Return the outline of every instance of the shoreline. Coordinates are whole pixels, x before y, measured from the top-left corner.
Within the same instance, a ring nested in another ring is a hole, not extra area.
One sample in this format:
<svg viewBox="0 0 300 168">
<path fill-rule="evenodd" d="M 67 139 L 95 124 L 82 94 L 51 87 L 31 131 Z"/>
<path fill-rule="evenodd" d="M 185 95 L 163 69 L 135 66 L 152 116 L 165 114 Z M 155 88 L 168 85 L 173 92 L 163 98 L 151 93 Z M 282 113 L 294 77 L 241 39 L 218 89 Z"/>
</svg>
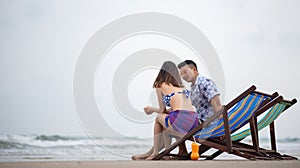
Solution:
<svg viewBox="0 0 300 168">
<path fill-rule="evenodd" d="M 290 160 L 270 161 L 266 161 L 258 160 L 260 161 L 238 160 L 225 160 L 203 161 L 200 160 L 196 161 L 124 161 L 118 160 L 110 161 L 36 161 L 14 162 L 0 162 L 0 168 L 36 168 L 40 167 L 47 168 L 68 168 L 66 167 L 79 168 L 83 167 L 86 168 L 94 168 L 104 167 L 111 168 L 115 167 L 134 168 L 138 168 L 142 167 L 146 168 L 173 167 L 171 168 L 192 167 L 196 167 L 202 166 L 206 168 L 214 168 L 218 167 L 227 168 L 237 167 L 250 168 L 293 168 L 300 167 L 300 160 Z"/>
</svg>

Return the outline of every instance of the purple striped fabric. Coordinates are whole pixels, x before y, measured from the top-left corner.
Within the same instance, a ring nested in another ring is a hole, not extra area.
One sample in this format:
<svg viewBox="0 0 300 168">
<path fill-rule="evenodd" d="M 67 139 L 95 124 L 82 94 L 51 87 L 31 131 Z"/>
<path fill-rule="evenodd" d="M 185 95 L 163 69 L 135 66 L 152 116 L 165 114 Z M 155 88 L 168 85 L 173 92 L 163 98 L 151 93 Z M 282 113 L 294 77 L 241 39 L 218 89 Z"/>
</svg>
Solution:
<svg viewBox="0 0 300 168">
<path fill-rule="evenodd" d="M 168 117 L 172 126 L 174 129 L 175 130 L 183 134 L 185 134 L 190 131 L 194 128 L 198 126 L 198 120 L 197 113 L 193 112 L 195 111 L 181 110 L 171 111 Z M 166 125 L 168 126 L 167 122 Z"/>
</svg>

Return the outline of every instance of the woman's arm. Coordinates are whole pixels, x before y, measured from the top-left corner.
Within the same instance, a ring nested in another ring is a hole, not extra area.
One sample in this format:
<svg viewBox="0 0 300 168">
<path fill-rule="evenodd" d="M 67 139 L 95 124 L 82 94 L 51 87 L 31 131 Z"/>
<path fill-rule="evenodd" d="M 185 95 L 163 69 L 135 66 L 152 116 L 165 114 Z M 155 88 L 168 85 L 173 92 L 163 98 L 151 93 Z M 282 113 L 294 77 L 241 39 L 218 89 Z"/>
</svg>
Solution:
<svg viewBox="0 0 300 168">
<path fill-rule="evenodd" d="M 160 113 L 166 112 L 166 108 L 165 103 L 164 105 L 162 98 L 163 100 L 163 94 L 161 89 L 160 88 L 156 88 L 157 98 L 158 98 L 159 108 L 148 106 L 144 107 L 144 112 L 145 110 L 146 114 L 152 114 L 153 112 Z"/>
</svg>

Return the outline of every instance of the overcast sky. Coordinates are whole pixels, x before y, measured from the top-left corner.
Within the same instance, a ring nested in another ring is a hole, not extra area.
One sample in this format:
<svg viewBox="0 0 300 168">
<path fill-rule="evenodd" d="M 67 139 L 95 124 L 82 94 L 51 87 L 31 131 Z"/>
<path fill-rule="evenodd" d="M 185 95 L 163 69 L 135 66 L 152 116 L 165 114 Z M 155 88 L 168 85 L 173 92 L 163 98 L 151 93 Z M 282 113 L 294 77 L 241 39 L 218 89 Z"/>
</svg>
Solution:
<svg viewBox="0 0 300 168">
<path fill-rule="evenodd" d="M 277 91 L 287 99 L 300 98 L 299 82 L 300 62 L 300 0 L 269 0 L 237 1 L 230 0 L 196 1 L 155 1 L 143 1 L 139 0 L 123 1 L 104 0 L 96 1 L 58 0 L 41 1 L 37 0 L 0 0 L 0 74 L 0 134 L 50 134 L 83 135 L 83 130 L 75 111 L 72 89 L 72 85 L 75 66 L 80 53 L 87 41 L 103 26 L 121 17 L 142 12 L 157 12 L 170 14 L 181 18 L 191 23 L 204 33 L 215 49 L 221 62 L 225 79 L 225 90 L 220 91 L 224 94 L 224 105 L 253 83 L 261 90 L 269 93 Z M 277 137 L 300 137 L 299 125 L 300 107 L 298 103 L 281 116 L 276 123 Z M 129 96 L 134 107 L 143 108 L 143 105 L 138 100 L 145 99 L 145 95 L 132 91 Z M 173 41 L 174 52 L 171 45 L 167 47 L 160 43 L 155 44 L 174 53 L 177 44 Z M 145 76 L 155 76 L 156 71 L 150 71 L 136 77 L 143 81 Z M 144 130 L 143 134 L 152 134 L 151 125 L 141 125 Z M 142 133 L 135 130 L 128 129 L 126 135 L 137 136 Z M 108 56 L 114 53 L 123 54 L 116 48 Z M 109 125 L 113 127 L 118 127 L 123 124 L 121 120 L 119 125 Z M 134 44 L 134 39 L 129 40 L 127 44 Z M 262 131 L 263 136 L 267 136 L 267 131 Z M 146 81 L 151 85 L 153 81 L 150 79 Z M 148 94 L 153 90 L 148 86 Z M 139 47 L 130 49 L 138 51 Z"/>
</svg>

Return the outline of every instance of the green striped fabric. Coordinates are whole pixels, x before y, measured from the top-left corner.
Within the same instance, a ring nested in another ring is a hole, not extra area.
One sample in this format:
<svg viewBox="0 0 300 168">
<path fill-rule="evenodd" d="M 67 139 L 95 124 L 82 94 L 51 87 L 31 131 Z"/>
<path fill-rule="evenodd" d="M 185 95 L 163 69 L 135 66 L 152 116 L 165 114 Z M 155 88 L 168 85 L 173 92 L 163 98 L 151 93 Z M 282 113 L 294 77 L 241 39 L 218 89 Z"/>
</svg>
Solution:
<svg viewBox="0 0 300 168">
<path fill-rule="evenodd" d="M 285 110 L 287 105 L 289 105 L 288 103 L 284 102 L 280 102 L 275 105 L 262 117 L 258 123 L 258 130 L 260 130 L 270 125 L 281 113 Z M 240 140 L 250 135 L 251 133 L 250 128 L 247 128 L 247 129 L 240 132 L 231 136 L 231 137 L 233 141 Z"/>
</svg>

